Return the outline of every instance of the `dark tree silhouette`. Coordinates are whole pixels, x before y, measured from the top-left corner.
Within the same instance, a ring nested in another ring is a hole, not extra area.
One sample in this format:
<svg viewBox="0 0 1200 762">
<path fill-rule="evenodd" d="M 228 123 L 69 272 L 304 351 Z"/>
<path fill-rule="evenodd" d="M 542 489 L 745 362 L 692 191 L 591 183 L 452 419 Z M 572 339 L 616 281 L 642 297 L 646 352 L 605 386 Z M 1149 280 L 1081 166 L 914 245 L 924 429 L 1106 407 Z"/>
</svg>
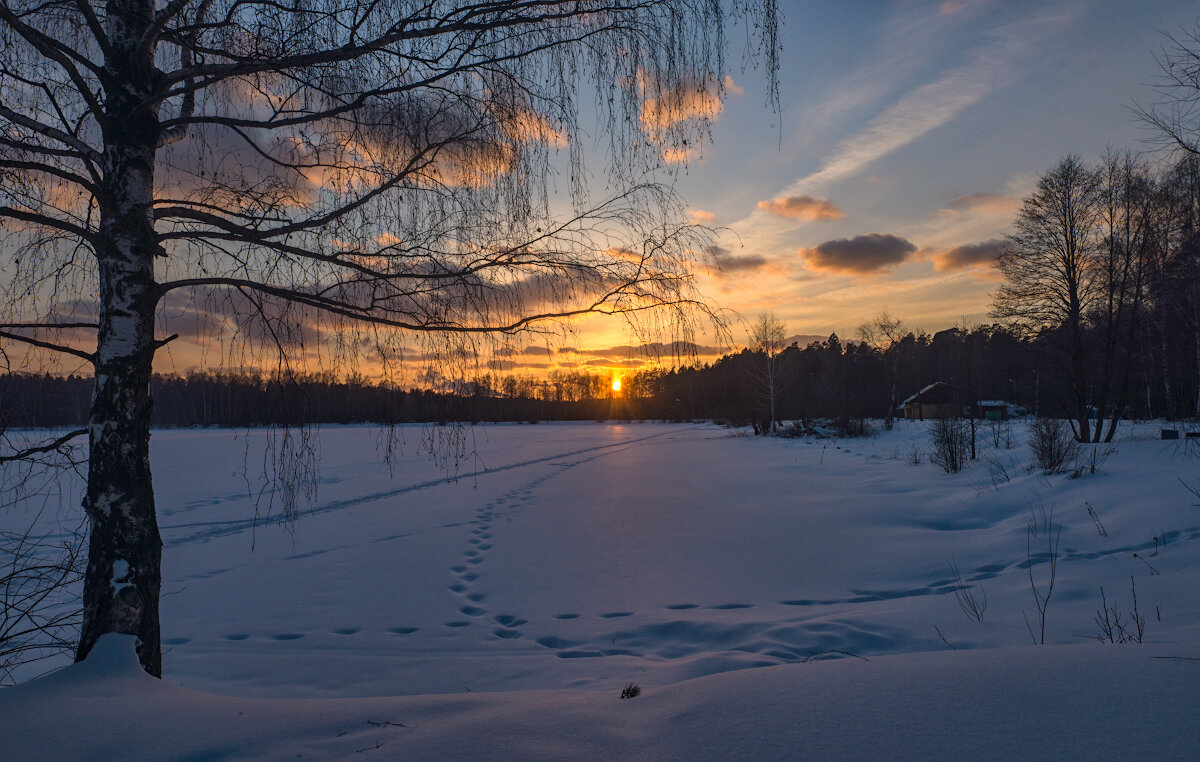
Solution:
<svg viewBox="0 0 1200 762">
<path fill-rule="evenodd" d="M 747 23 L 773 92 L 777 44 L 774 0 L 732 4 L 678 0 L 476 0 L 301 0 L 285 4 L 253 0 L 4 0 L 0 4 L 0 219 L 6 230 L 3 265 L 9 286 L 0 328 L 9 367 L 28 368 L 46 351 L 92 368 L 94 388 L 88 421 L 89 469 L 84 504 L 91 530 L 79 660 L 105 632 L 137 634 L 142 665 L 153 675 L 162 672 L 158 616 L 161 553 L 149 459 L 152 359 L 181 330 L 227 347 L 225 358 L 292 373 L 320 362 L 353 370 L 360 355 L 374 351 L 386 368 L 402 352 L 401 335 L 426 335 L 426 350 L 444 358 L 473 357 L 488 335 L 536 329 L 550 321 L 599 312 L 635 316 L 664 307 L 680 318 L 705 305 L 693 291 L 688 258 L 706 244 L 704 230 L 683 224 L 682 208 L 668 189 L 642 180 L 646 173 L 693 150 L 724 97 L 724 29 L 731 17 Z M 602 163 L 612 196 L 593 200 L 584 180 Z M 584 137 L 594 138 L 601 159 L 588 162 Z M 552 193 L 558 176 L 565 176 L 565 200 Z"/>
<path fill-rule="evenodd" d="M 1096 264 L 1101 238 L 1099 176 L 1077 156 L 1069 155 L 1040 177 L 1036 191 L 1026 198 L 1014 224 L 1015 230 L 1009 237 L 1009 247 L 997 258 L 996 265 L 1005 280 L 994 296 L 993 315 L 1012 324 L 1029 335 L 1050 331 L 1060 336 L 1060 353 L 1065 364 L 1076 436 L 1080 441 L 1090 441 L 1089 405 L 1091 374 L 1085 350 L 1085 318 L 1101 297 L 1101 285 Z"/>
</svg>

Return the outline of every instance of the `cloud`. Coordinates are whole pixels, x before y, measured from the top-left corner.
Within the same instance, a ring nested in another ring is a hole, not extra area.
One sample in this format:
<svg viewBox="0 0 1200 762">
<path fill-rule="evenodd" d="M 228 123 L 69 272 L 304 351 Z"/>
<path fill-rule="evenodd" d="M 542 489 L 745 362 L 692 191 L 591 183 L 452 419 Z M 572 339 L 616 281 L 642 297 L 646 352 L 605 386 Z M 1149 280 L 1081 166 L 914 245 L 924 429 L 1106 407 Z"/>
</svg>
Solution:
<svg viewBox="0 0 1200 762">
<path fill-rule="evenodd" d="M 943 16 L 956 14 L 966 9 L 982 5 L 987 0 L 942 0 L 938 7 L 938 14 Z"/>
<path fill-rule="evenodd" d="M 883 272 L 887 267 L 899 264 L 909 259 L 917 250 L 915 245 L 903 238 L 888 234 L 872 233 L 848 239 L 841 239 L 824 242 L 815 247 L 801 251 L 809 268 L 837 274 L 871 275 Z"/>
<path fill-rule="evenodd" d="M 604 250 L 605 254 L 614 259 L 626 262 L 639 263 L 644 262 L 644 257 L 628 248 L 621 246 L 611 246 Z"/>
<path fill-rule="evenodd" d="M 642 125 L 652 132 L 663 132 L 690 120 L 714 120 L 722 113 L 723 105 L 713 86 L 694 80 L 680 82 L 673 88 L 662 91 L 655 96 L 646 98 L 643 102 L 641 113 Z"/>
<path fill-rule="evenodd" d="M 724 80 L 724 86 L 727 93 L 734 95 L 741 96 L 745 95 L 745 90 L 743 86 L 738 85 L 730 75 L 725 75 Z"/>
<path fill-rule="evenodd" d="M 967 211 L 1010 215 L 1015 214 L 1020 207 L 1022 201 L 1016 197 L 990 193 L 976 193 L 955 198 L 948 206 L 949 209 L 957 211 Z"/>
<path fill-rule="evenodd" d="M 701 136 L 707 125 L 717 120 L 723 111 L 720 82 L 714 79 L 704 80 L 688 78 L 668 83 L 655 81 L 643 74 L 638 80 L 643 95 L 640 122 L 650 143 L 661 150 L 664 162 L 671 164 L 683 164 L 697 159 L 700 153 L 688 143 Z"/>
<path fill-rule="evenodd" d="M 503 119 L 501 128 L 505 136 L 517 142 L 541 142 L 554 147 L 563 148 L 568 145 L 568 138 L 564 130 L 545 115 L 531 109 L 518 109 Z"/>
<path fill-rule="evenodd" d="M 590 367 L 617 367 L 625 369 L 637 369 L 646 364 L 641 360 L 627 360 L 623 359 L 617 360 L 599 359 L 585 361 L 584 365 Z"/>
<path fill-rule="evenodd" d="M 987 241 L 963 245 L 939 252 L 934 253 L 931 258 L 935 269 L 939 272 L 953 272 L 976 268 L 990 268 L 993 264 L 996 257 L 1005 250 L 1009 243 L 1003 239 L 993 239 Z"/>
<path fill-rule="evenodd" d="M 970 61 L 946 72 L 938 79 L 909 91 L 867 123 L 864 129 L 840 142 L 834 149 L 829 159 L 816 171 L 798 180 L 787 189 L 788 194 L 811 193 L 832 183 L 858 174 L 875 161 L 915 141 L 956 118 L 967 108 L 987 97 L 994 89 L 1014 81 L 1021 61 L 1042 41 L 1072 20 L 1072 11 L 1053 9 L 1043 13 L 1032 15 L 994 31 L 992 44 L 981 47 Z"/>
<path fill-rule="evenodd" d="M 693 223 L 700 224 L 710 224 L 716 222 L 716 214 L 702 209 L 688 209 L 687 212 Z"/>
<path fill-rule="evenodd" d="M 768 266 L 770 262 L 766 257 L 757 254 L 735 255 L 729 249 L 716 245 L 706 247 L 705 251 L 710 255 L 717 270 L 724 274 L 730 274 L 739 272 L 756 271 Z"/>
<path fill-rule="evenodd" d="M 798 195 L 794 196 L 780 196 L 770 200 L 758 201 L 758 208 L 777 216 L 808 221 L 827 221 L 843 219 L 845 215 L 842 211 L 828 200 L 816 199 L 807 195 Z"/>
<path fill-rule="evenodd" d="M 702 345 L 687 341 L 673 341 L 671 342 L 650 342 L 637 345 L 621 345 L 599 348 L 563 348 L 558 351 L 562 354 L 577 354 L 589 357 L 608 358 L 614 358 L 629 362 L 634 358 L 657 358 L 666 356 L 677 357 L 687 357 L 695 355 L 719 355 L 723 351 L 721 347 Z"/>
<path fill-rule="evenodd" d="M 663 160 L 669 164 L 685 164 L 698 158 L 699 154 L 694 149 L 688 148 L 664 148 L 662 152 Z"/>
</svg>

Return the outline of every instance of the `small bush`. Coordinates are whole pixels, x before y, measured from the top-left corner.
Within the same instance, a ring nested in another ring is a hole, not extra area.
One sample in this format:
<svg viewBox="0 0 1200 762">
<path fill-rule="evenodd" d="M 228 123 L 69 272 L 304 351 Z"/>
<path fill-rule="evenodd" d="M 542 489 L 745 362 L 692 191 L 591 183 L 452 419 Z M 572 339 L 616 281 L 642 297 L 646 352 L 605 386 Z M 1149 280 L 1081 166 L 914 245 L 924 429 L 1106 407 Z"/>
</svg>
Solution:
<svg viewBox="0 0 1200 762">
<path fill-rule="evenodd" d="M 630 682 L 623 689 L 620 695 L 620 699 L 627 699 L 636 697 L 640 695 L 641 691 L 640 687 L 634 683 Z"/>
<path fill-rule="evenodd" d="M 999 487 L 1000 484 L 1009 482 L 1011 478 L 1008 467 L 999 457 L 992 455 L 988 455 L 983 458 L 987 463 L 993 487 Z M 1007 465 L 1012 465 L 1011 462 Z"/>
<path fill-rule="evenodd" d="M 914 465 L 919 465 L 924 458 L 924 451 L 915 440 L 911 442 L 911 447 L 908 453 L 908 461 Z"/>
<path fill-rule="evenodd" d="M 930 427 L 932 451 L 929 461 L 940 466 L 948 473 L 957 473 L 965 467 L 970 451 L 970 432 L 968 422 L 958 418 L 947 418 L 934 421 Z"/>
<path fill-rule="evenodd" d="M 1096 637 L 1101 642 L 1117 644 L 1135 643 L 1140 644 L 1143 640 L 1146 621 L 1144 616 L 1139 613 L 1134 578 L 1131 577 L 1131 589 L 1133 605 L 1132 610 L 1124 614 L 1115 607 L 1108 604 L 1103 587 L 1100 588 L 1103 608 L 1094 617 L 1100 632 Z"/>
<path fill-rule="evenodd" d="M 1093 475 L 1099 472 L 1107 458 L 1116 451 L 1114 447 L 1095 444 L 1076 445 L 1076 454 L 1071 471 L 1071 478 L 1078 478 L 1088 474 Z"/>
<path fill-rule="evenodd" d="M 872 436 L 875 432 L 865 418 L 842 416 L 833 419 L 829 422 L 832 426 L 839 437 L 846 438 L 855 438 Z"/>
<path fill-rule="evenodd" d="M 1062 473 L 1075 462 L 1078 452 L 1078 445 L 1068 424 L 1062 420 L 1046 418 L 1038 418 L 1030 425 L 1029 436 L 1029 444 L 1033 453 L 1035 466 L 1046 474 Z"/>
</svg>

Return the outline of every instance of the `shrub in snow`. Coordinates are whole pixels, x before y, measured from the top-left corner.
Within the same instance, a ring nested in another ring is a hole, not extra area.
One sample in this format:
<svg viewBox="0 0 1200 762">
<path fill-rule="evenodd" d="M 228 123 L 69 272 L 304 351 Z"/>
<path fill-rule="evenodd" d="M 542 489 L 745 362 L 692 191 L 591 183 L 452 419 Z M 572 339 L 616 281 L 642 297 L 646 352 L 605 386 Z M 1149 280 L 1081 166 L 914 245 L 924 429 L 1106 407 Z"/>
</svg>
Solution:
<svg viewBox="0 0 1200 762">
<path fill-rule="evenodd" d="M 1077 478 L 1089 474 L 1096 474 L 1110 455 L 1116 451 L 1114 447 L 1095 444 L 1076 445 L 1077 451 L 1071 471 L 1071 478 Z"/>
<path fill-rule="evenodd" d="M 948 473 L 957 473 L 965 467 L 970 451 L 970 428 L 965 420 L 957 418 L 935 420 L 930 427 L 932 451 L 930 461 L 941 467 Z"/>
<path fill-rule="evenodd" d="M 1101 642 L 1119 644 L 1143 642 L 1146 619 L 1138 610 L 1136 587 L 1133 576 L 1130 576 L 1133 608 L 1127 613 L 1122 613 L 1114 606 L 1109 606 L 1103 587 L 1100 588 L 1102 605 L 1101 610 L 1096 613 L 1095 620 L 1099 628 L 1097 639 Z"/>
<path fill-rule="evenodd" d="M 1078 453 L 1078 447 L 1072 431 L 1065 421 L 1047 418 L 1037 418 L 1029 427 L 1029 444 L 1033 452 L 1035 466 L 1046 474 L 1062 473 L 1074 462 Z"/>
</svg>

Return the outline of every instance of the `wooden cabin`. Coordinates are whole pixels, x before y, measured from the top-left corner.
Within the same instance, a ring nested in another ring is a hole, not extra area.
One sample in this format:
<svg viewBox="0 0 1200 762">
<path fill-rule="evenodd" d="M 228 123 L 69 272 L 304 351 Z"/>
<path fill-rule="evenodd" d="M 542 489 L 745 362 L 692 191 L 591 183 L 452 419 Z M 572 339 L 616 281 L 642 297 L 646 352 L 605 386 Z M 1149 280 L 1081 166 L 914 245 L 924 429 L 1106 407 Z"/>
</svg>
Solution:
<svg viewBox="0 0 1200 762">
<path fill-rule="evenodd" d="M 902 402 L 905 420 L 942 419 L 964 416 L 965 395 L 963 391 L 939 380 L 926 386 Z"/>
</svg>

